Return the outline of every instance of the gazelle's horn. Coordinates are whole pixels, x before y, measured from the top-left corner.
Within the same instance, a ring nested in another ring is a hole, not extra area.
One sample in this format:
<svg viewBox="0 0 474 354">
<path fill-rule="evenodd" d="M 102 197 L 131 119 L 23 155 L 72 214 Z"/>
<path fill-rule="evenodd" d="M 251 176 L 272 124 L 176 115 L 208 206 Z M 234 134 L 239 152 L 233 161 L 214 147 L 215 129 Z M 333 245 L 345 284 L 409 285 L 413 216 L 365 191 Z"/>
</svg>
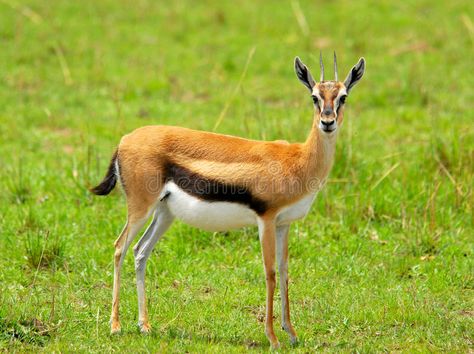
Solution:
<svg viewBox="0 0 474 354">
<path fill-rule="evenodd" d="M 324 80 L 324 67 L 322 55 L 322 53 L 320 50 L 320 67 L 321 71 L 320 76 L 320 82 L 323 82 Z"/>
<path fill-rule="evenodd" d="M 334 73 L 335 81 L 338 81 L 338 77 L 337 64 L 337 60 L 336 53 L 334 50 Z"/>
</svg>

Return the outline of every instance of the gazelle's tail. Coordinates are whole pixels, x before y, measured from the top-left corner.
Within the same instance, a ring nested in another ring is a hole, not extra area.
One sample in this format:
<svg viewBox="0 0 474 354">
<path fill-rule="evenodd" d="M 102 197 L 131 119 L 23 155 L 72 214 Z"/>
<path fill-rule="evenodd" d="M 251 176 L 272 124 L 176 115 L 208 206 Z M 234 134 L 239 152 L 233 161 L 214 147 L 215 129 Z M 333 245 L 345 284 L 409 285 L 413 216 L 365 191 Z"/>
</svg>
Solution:
<svg viewBox="0 0 474 354">
<path fill-rule="evenodd" d="M 117 180 L 116 161 L 118 157 L 117 150 L 114 153 L 109 165 L 106 175 L 100 184 L 89 190 L 93 193 L 97 195 L 108 195 L 114 188 L 116 184 Z"/>
</svg>

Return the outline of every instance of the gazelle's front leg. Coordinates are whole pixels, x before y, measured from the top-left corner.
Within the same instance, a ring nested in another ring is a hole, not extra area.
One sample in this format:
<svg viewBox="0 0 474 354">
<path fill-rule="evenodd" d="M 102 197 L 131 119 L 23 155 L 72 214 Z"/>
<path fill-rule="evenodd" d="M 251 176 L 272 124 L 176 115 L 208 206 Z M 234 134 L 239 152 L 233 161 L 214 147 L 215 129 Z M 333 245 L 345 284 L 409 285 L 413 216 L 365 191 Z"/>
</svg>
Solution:
<svg viewBox="0 0 474 354">
<path fill-rule="evenodd" d="M 276 282 L 275 277 L 276 273 L 275 268 L 275 222 L 274 218 L 261 218 L 259 221 L 259 235 L 261 244 L 264 267 L 266 278 L 266 310 L 265 333 L 271 344 L 271 347 L 275 349 L 279 347 L 279 342 L 274 332 L 273 323 L 273 304 L 275 285 Z"/>
<path fill-rule="evenodd" d="M 280 291 L 282 311 L 282 328 L 289 334 L 291 343 L 295 344 L 298 340 L 297 335 L 290 321 L 290 313 L 288 291 L 288 239 L 289 225 L 281 225 L 276 228 L 277 255 L 279 271 L 280 283 Z"/>
</svg>

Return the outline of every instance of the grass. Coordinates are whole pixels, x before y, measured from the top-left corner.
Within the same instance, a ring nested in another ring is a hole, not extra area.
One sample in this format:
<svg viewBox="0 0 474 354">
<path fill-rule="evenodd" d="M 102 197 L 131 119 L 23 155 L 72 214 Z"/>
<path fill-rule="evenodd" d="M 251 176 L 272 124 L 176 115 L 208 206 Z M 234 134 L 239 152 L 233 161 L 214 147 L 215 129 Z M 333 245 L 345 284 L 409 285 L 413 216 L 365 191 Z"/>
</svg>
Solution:
<svg viewBox="0 0 474 354">
<path fill-rule="evenodd" d="M 0 5 L 0 230 L 0 350 L 46 352 L 217 352 L 268 351 L 263 329 L 265 288 L 256 229 L 212 234 L 175 223 L 149 259 L 146 284 L 154 334 L 144 337 L 139 334 L 132 254 L 125 261 L 121 299 L 123 335 L 109 337 L 113 244 L 125 220 L 124 198 L 119 191 L 106 198 L 94 198 L 86 189 L 101 179 L 113 150 L 122 135 L 142 125 L 171 124 L 260 139 L 304 140 L 311 124 L 311 99 L 292 71 L 292 59 L 299 54 L 318 77 L 317 58 L 321 48 L 329 66 L 333 48 L 338 52 L 340 76 L 344 76 L 361 55 L 367 59 L 367 74 L 352 93 L 338 141 L 336 161 L 329 182 L 304 221 L 293 224 L 290 242 L 290 294 L 294 323 L 302 342 L 293 351 L 396 352 L 474 352 L 474 134 L 472 109 L 474 78 L 471 74 L 474 40 L 472 4 L 468 1 L 291 1 L 215 2 L 37 1 L 1 0 Z M 291 350 L 287 336 L 277 329 L 283 351 Z"/>
</svg>

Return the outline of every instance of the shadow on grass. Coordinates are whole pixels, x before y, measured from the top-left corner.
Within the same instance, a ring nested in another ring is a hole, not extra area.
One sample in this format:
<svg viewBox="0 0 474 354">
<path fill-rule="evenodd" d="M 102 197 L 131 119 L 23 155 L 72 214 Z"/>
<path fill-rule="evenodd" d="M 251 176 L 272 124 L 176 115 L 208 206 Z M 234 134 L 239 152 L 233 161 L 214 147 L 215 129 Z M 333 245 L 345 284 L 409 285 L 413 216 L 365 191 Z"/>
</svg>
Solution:
<svg viewBox="0 0 474 354">
<path fill-rule="evenodd" d="M 244 347 L 247 349 L 255 349 L 259 350 L 269 348 L 269 342 L 265 339 L 256 340 L 249 338 L 241 338 L 240 336 L 226 337 L 218 336 L 211 333 L 207 335 L 206 334 L 198 333 L 180 327 L 170 326 L 165 329 L 158 329 L 154 328 L 150 334 L 145 335 L 141 334 L 138 328 L 127 330 L 122 329 L 121 334 L 111 336 L 113 337 L 127 339 L 133 337 L 138 337 L 147 338 L 159 342 L 163 341 L 168 342 L 173 342 L 177 341 L 179 342 L 186 341 L 205 344 L 207 345 L 212 344 L 218 344 L 229 345 L 239 347 Z"/>
</svg>

